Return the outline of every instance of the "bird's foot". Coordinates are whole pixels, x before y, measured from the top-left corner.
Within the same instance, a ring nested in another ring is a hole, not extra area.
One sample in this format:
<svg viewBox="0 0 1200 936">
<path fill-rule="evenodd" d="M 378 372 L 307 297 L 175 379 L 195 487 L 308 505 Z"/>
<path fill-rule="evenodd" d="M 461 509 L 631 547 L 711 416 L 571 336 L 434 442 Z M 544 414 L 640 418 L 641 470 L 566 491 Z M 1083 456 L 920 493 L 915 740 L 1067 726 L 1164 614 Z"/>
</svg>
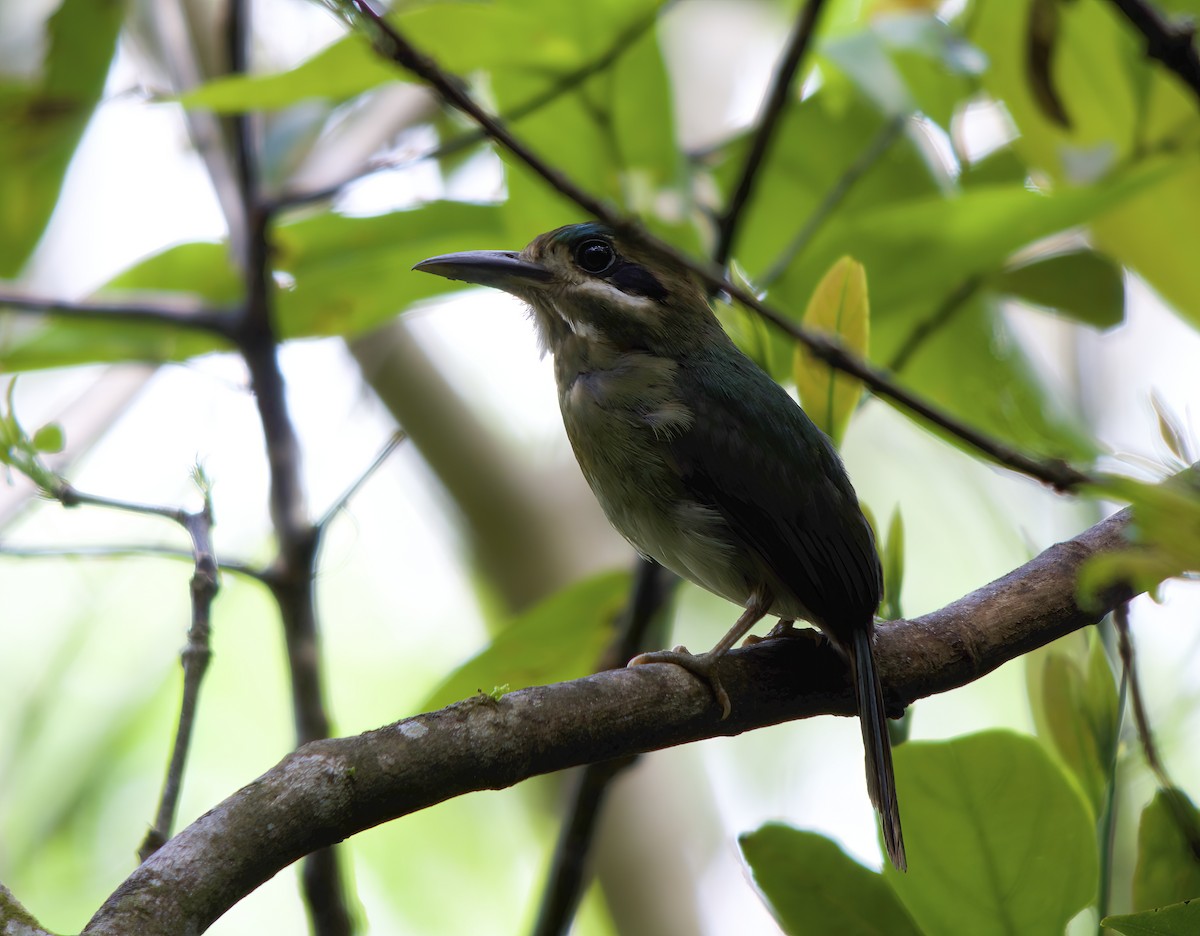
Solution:
<svg viewBox="0 0 1200 936">
<path fill-rule="evenodd" d="M 715 654 L 711 652 L 700 654 L 691 654 L 684 646 L 678 646 L 672 650 L 657 651 L 640 654 L 629 661 L 628 666 L 634 666 L 652 663 L 671 663 L 679 666 L 708 682 L 722 711 L 722 721 L 729 717 L 731 710 L 731 703 L 728 695 L 721 682 L 718 671 L 718 665 L 723 654 Z"/>
</svg>

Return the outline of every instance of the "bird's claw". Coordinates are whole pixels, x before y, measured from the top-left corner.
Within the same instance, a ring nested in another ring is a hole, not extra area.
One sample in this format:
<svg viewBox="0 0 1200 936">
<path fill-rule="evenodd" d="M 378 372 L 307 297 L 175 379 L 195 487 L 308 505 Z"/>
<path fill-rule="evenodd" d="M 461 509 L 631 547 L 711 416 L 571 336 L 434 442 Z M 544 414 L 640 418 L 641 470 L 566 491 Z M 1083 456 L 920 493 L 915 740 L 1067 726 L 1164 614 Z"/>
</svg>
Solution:
<svg viewBox="0 0 1200 936">
<path fill-rule="evenodd" d="M 629 661 L 628 666 L 644 665 L 650 663 L 670 663 L 682 667 L 708 683 L 722 711 L 721 720 L 727 719 L 731 712 L 731 701 L 721 682 L 718 671 L 720 657 L 708 653 L 696 655 L 689 652 L 681 645 L 670 651 L 664 650 L 640 654 Z"/>
</svg>

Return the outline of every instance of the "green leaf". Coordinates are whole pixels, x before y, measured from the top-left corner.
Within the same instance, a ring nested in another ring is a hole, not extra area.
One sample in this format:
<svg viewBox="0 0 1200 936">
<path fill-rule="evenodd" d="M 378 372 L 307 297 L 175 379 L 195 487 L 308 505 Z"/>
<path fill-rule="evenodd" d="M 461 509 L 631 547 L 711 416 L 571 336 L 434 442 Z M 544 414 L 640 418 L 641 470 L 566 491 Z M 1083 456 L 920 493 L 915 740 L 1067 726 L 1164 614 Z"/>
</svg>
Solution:
<svg viewBox="0 0 1200 936">
<path fill-rule="evenodd" d="M 740 837 L 739 844 L 757 886 L 782 929 L 789 934 L 835 933 L 839 936 L 919 936 L 920 932 L 882 876 L 857 863 L 830 840 L 819 835 L 772 823 Z"/>
<path fill-rule="evenodd" d="M 594 671 L 601 654 L 613 635 L 614 622 L 625 606 L 631 583 L 629 573 L 611 572 L 589 578 L 566 587 L 508 623 L 488 646 L 449 675 L 423 704 L 424 710 L 434 710 L 492 687 L 507 685 L 515 689 L 581 677 Z"/>
<path fill-rule="evenodd" d="M 417 300 L 463 288 L 443 278 L 414 273 L 411 268 L 418 261 L 440 253 L 505 244 L 503 213 L 497 206 L 434 201 L 415 209 L 370 217 L 348 217 L 327 212 L 277 228 L 273 260 L 277 271 L 293 279 L 293 284 L 276 292 L 278 326 L 285 339 L 318 335 L 355 335 L 383 323 Z"/>
<path fill-rule="evenodd" d="M 1185 429 L 1177 414 L 1169 406 L 1156 389 L 1151 389 L 1151 403 L 1157 417 L 1160 437 L 1168 449 L 1183 465 L 1189 464 L 1196 459 L 1191 458 Z"/>
<path fill-rule="evenodd" d="M 870 315 L 865 268 L 851 257 L 845 256 L 835 262 L 818 284 L 809 302 L 802 324 L 812 331 L 836 338 L 850 351 L 862 357 L 867 355 Z M 860 380 L 833 368 L 813 355 L 806 346 L 797 343 L 794 361 L 794 378 L 801 401 L 808 415 L 839 446 L 864 389 Z"/>
<path fill-rule="evenodd" d="M 771 351 L 773 347 L 765 320 L 738 303 L 731 302 L 718 295 L 712 302 L 713 310 L 723 328 L 730 336 L 739 349 L 766 372 L 772 373 Z M 729 275 L 733 284 L 757 296 L 762 294 L 749 279 L 740 265 L 734 260 L 730 265 Z"/>
<path fill-rule="evenodd" d="M 1092 242 L 1122 264 L 1137 271 L 1184 316 L 1200 324 L 1200 268 L 1191 261 L 1195 254 L 1194 238 L 1180 235 L 1194 228 L 1194 205 L 1200 202 L 1200 161 L 1195 156 L 1200 124 L 1195 118 L 1195 97 L 1168 70 L 1144 56 L 1144 43 L 1110 4 L 1090 3 L 1059 4 L 1061 19 L 1060 50 L 1054 66 L 1055 83 L 1071 121 L 1070 129 L 1057 126 L 1038 110 L 1022 75 L 1023 49 L 1022 24 L 1027 21 L 1031 0 L 987 0 L 976 4 L 969 35 L 988 55 L 992 65 L 983 76 L 984 88 L 1002 102 L 1020 134 L 1012 145 L 1031 167 L 1057 180 L 1067 180 L 1091 159 L 1095 164 L 1085 178 L 1134 158 L 1147 162 L 1160 152 L 1187 153 L 1185 170 L 1164 179 L 1092 221 Z"/>
<path fill-rule="evenodd" d="M 883 873 L 926 936 L 1012 936 L 1060 936 L 1068 921 L 1094 898 L 1098 877 L 1098 857 L 1093 821 L 1080 794 L 1034 739 L 1006 731 L 989 731 L 945 742 L 910 742 L 895 750 L 895 765 L 904 819 L 909 870 L 905 875 L 886 865 Z"/>
<path fill-rule="evenodd" d="M 679 205 L 691 192 L 683 184 L 678 146 L 674 138 L 670 88 L 652 25 L 660 3 L 543 4 L 539 31 L 554 34 L 560 46 L 574 51 L 556 65 L 538 69 L 526 67 L 492 69 L 492 86 L 501 114 L 546 96 L 553 89 L 567 89 L 512 123 L 513 129 L 545 161 L 560 168 L 595 195 L 644 213 L 643 219 L 660 235 L 681 227 Z M 539 232 L 580 219 L 578 206 L 553 190 L 522 163 L 501 150 L 499 155 L 505 162 L 514 232 L 527 240 Z M 672 206 L 670 224 L 659 217 L 663 201 Z M 667 199 L 660 198 L 663 187 L 672 185 Z"/>
<path fill-rule="evenodd" d="M 417 300 L 460 288 L 443 279 L 411 272 L 416 261 L 440 253 L 504 241 L 503 214 L 496 206 L 436 201 L 416 209 L 360 219 L 327 212 L 281 225 L 274 230 L 273 273 L 288 283 L 273 290 L 276 324 L 283 339 L 323 335 L 352 335 L 376 326 Z M 133 360 L 160 362 L 182 359 L 228 347 L 224 341 L 212 335 L 163 323 L 49 320 L 0 349 L 0 368 L 11 371 L 94 362 Z M 146 293 L 182 292 L 219 306 L 239 300 L 242 287 L 223 244 L 191 243 L 170 248 L 145 260 L 114 278 L 99 292 L 107 299 L 134 298 L 147 303 Z"/>
<path fill-rule="evenodd" d="M 33 329 L 25 330 L 0 345 L 0 370 L 17 371 L 109 361 L 176 361 L 228 347 L 227 343 L 213 335 L 161 322 L 133 322 L 89 321 L 76 317 L 59 319 L 49 315 Z M 127 299 L 141 303 L 152 302 L 154 294 L 183 293 L 217 304 L 229 303 L 240 296 L 241 284 L 229 260 L 227 247 L 221 244 L 198 242 L 175 246 L 150 257 L 114 277 L 97 293 L 109 301 Z"/>
<path fill-rule="evenodd" d="M 1142 812 L 1138 832 L 1137 862 L 1133 877 L 1133 907 L 1147 909 L 1159 907 L 1200 896 L 1200 860 L 1190 846 L 1181 824 L 1188 826 L 1193 836 L 1200 827 L 1200 813 L 1181 789 L 1160 789 Z"/>
<path fill-rule="evenodd" d="M 1135 914 L 1108 916 L 1101 921 L 1102 926 L 1130 936 L 1193 936 L 1200 931 L 1200 900 L 1191 900 Z"/>
<path fill-rule="evenodd" d="M 237 113 L 284 108 L 308 99 L 343 100 L 388 82 L 410 80 L 407 72 L 378 55 L 362 33 L 355 32 L 332 44 L 291 70 L 265 75 L 235 75 L 218 78 L 201 85 L 180 96 L 178 101 L 187 108 L 204 108 L 220 113 Z"/>
<path fill-rule="evenodd" d="M 822 45 L 821 54 L 854 80 L 866 95 L 888 114 L 908 114 L 919 110 L 944 127 L 949 127 L 952 115 L 973 93 L 977 76 L 987 63 L 984 56 L 943 20 L 931 12 L 874 16 L 867 28 L 830 40 Z"/>
<path fill-rule="evenodd" d="M 83 131 L 103 90 L 125 6 L 116 0 L 64 0 L 47 23 L 47 50 L 43 63 L 41 80 L 33 83 L 0 82 L 0 277 L 16 276 L 40 238 L 58 200 L 63 178 Z"/>
<path fill-rule="evenodd" d="M 1099 817 L 1104 809 L 1119 731 L 1119 714 L 1116 682 L 1101 640 L 1093 629 L 1085 633 L 1069 635 L 1026 657 L 1027 685 L 1038 733 L 1071 771 L 1087 796 L 1094 816 Z"/>
<path fill-rule="evenodd" d="M 1104 478 L 1097 490 L 1114 499 L 1128 501 L 1133 509 L 1133 522 L 1129 535 L 1136 547 L 1129 550 L 1101 554 L 1088 560 L 1080 570 L 1077 582 L 1077 598 L 1085 606 L 1094 602 L 1096 595 L 1118 582 L 1128 583 L 1138 592 L 1152 590 L 1165 579 L 1200 569 L 1200 485 L 1194 472 L 1189 471 L 1175 476 L 1160 484 L 1150 484 L 1112 476 Z"/>
<path fill-rule="evenodd" d="M 1056 180 L 1088 181 L 1126 160 L 1134 145 L 1138 122 L 1137 87 L 1140 51 L 1128 25 L 1108 4 L 1081 3 L 1048 5 L 1042 0 L 985 0 L 976 5 L 967 36 L 987 54 L 990 65 L 981 78 L 984 88 L 1002 102 L 1021 134 L 1013 144 L 1029 164 L 1051 174 Z M 1036 11 L 1051 12 L 1053 19 L 1042 79 L 1032 80 L 1028 69 L 1030 41 L 1028 29 Z"/>
<path fill-rule="evenodd" d="M 797 264 L 785 249 L 802 229 L 807 228 L 820 205 L 843 184 L 845 176 L 888 128 L 889 121 L 857 87 L 843 82 L 785 108 L 778 124 L 774 142 L 745 211 L 735 249 L 736 258 L 756 277 L 787 259 L 789 268 Z M 826 238 L 821 236 L 843 216 L 877 212 L 895 204 L 912 204 L 916 200 L 942 197 L 933 172 L 910 136 L 902 133 L 860 174 L 839 203 L 837 211 L 829 215 L 799 259 L 803 262 Z M 838 238 L 838 250 L 826 249 L 821 260 L 805 266 L 805 280 L 788 293 L 801 301 L 795 307 L 801 310 L 819 279 L 839 256 L 852 254 L 871 270 L 873 299 L 875 291 L 875 266 L 863 257 L 851 238 Z M 727 201 L 739 177 L 750 138 L 747 133 L 725 144 L 714 157 L 714 178 Z M 812 146 L 812 140 L 822 140 L 821 147 Z"/>
<path fill-rule="evenodd" d="M 1032 304 L 1056 311 L 1068 318 L 1100 328 L 1109 328 L 1123 321 L 1125 300 L 1123 275 L 1119 265 L 1097 251 L 1083 250 L 1038 259 L 1021 266 L 1005 270 L 992 279 L 992 285 L 997 291 L 1017 297 Z"/>
<path fill-rule="evenodd" d="M 60 424 L 51 423 L 43 426 L 35 432 L 31 440 L 32 447 L 39 452 L 49 454 L 59 453 L 63 450 L 65 443 L 64 433 Z"/>
<path fill-rule="evenodd" d="M 1194 234 L 1195 214 L 1191 209 L 1200 202 L 1200 161 L 1193 159 L 1185 170 L 1159 182 L 1149 189 L 1110 211 L 1092 224 L 1093 239 L 1096 245 L 1143 277 L 1194 327 L 1200 326 L 1200 266 L 1192 262 L 1196 254 L 1196 242 Z"/>
<path fill-rule="evenodd" d="M 904 521 L 898 504 L 893 511 L 889 524 L 882 562 L 884 577 L 885 595 L 882 612 L 883 616 L 890 620 L 901 619 L 903 615 L 900 601 L 904 575 Z"/>
<path fill-rule="evenodd" d="M 905 385 L 979 430 L 1032 450 L 1069 459 L 1088 460 L 1096 454 L 1096 444 L 1086 435 L 1077 417 L 1065 409 L 1061 400 L 1046 388 L 995 301 L 977 294 L 938 322 L 936 312 L 929 313 L 932 326 L 901 372 Z M 872 339 L 877 359 L 890 360 L 878 352 L 880 344 L 895 348 L 896 330 L 901 327 L 910 338 L 916 326 L 889 318 L 882 310 L 872 279 L 873 305 L 877 311 L 872 322 Z M 962 447 L 961 440 L 941 433 L 951 444 Z"/>
</svg>

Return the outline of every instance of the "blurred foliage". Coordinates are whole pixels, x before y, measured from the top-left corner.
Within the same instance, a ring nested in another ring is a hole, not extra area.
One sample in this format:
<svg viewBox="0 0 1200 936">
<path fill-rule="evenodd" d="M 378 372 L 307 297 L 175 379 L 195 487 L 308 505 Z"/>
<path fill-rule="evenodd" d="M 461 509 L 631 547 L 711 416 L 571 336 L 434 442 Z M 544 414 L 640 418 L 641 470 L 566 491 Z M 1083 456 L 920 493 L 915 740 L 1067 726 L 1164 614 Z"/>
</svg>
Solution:
<svg viewBox="0 0 1200 936">
<path fill-rule="evenodd" d="M 1108 2 L 969 0 L 938 19 L 936 2 L 882 0 L 870 4 L 832 3 L 803 88 L 788 99 L 731 252 L 733 278 L 806 324 L 831 333 L 964 422 L 1026 451 L 1091 464 L 1104 449 L 1076 405 L 1050 387 L 1006 310 L 1014 300 L 1077 329 L 1114 329 L 1124 321 L 1127 274 L 1136 272 L 1193 327 L 1200 326 L 1200 109 L 1195 95 L 1144 53 L 1144 43 Z M 787 932 L 1057 933 L 1097 896 L 1099 818 L 1121 756 L 1117 683 L 1100 638 L 1063 640 L 1026 660 L 1029 697 L 1039 740 L 992 732 L 938 744 L 906 743 L 896 758 L 912 870 L 907 876 L 866 870 L 824 837 L 770 825 L 741 839 L 754 880 Z M 755 130 L 722 117 L 723 137 L 693 153 L 682 150 L 676 119 L 687 96 L 664 53 L 683 7 L 654 0 L 496 0 L 483 2 L 397 4 L 389 20 L 497 112 L 542 159 L 692 254 L 705 255 Z M 401 133 L 388 131 L 370 158 L 348 158 L 338 179 L 355 180 L 394 165 L 432 173 L 420 196 L 372 215 L 348 211 L 340 197 L 308 199 L 298 179 L 280 178 L 270 232 L 272 308 L 282 337 L 357 336 L 456 286 L 440 278 L 409 275 L 415 260 L 469 247 L 520 246 L 545 229 L 580 219 L 578 209 L 453 114 L 425 112 Z M 61 197 L 68 166 L 104 89 L 123 28 L 133 33 L 131 9 L 116 1 L 64 0 L 43 25 L 36 70 L 0 78 L 0 277 L 20 277 Z M 412 79 L 376 56 L 362 36 L 347 33 L 280 72 L 218 77 L 153 99 L 228 115 L 254 110 L 270 130 L 296 119 L 314 132 L 263 134 L 264 163 L 293 168 L 358 121 L 381 90 Z M 471 694 L 577 676 L 596 664 L 628 588 L 627 574 L 606 574 L 573 584 L 514 620 L 427 696 L 430 708 Z M 143 744 L 149 704 L 142 696 L 116 707 L 52 797 L 20 787 L 5 814 L 3 864 L 59 860 L 58 869 L 87 862 L 67 832 L 100 838 L 102 806 L 87 797 L 118 786 L 110 748 Z M 0 368 L 7 372 L 133 361 L 180 361 L 229 346 L 215 335 L 171 323 L 0 316 Z M 1094 494 L 1133 504 L 1135 527 L 1129 550 L 1089 562 L 1078 584 L 1083 600 L 1120 581 L 1145 589 L 1200 568 L 1200 494 L 1186 479 L 1160 485 L 1112 478 Z M 1194 932 L 1200 884 L 1160 794 L 1141 814 L 1132 910 L 1165 909 L 1105 921 L 1120 932 Z M 223 242 L 170 243 L 111 278 L 97 295 L 144 305 L 169 292 L 230 309 L 242 298 L 242 276 Z M 835 439 L 858 417 L 861 387 L 816 365 L 757 317 L 717 299 L 718 315 L 740 346 L 776 378 L 791 384 Z M 29 435 L 15 419 L 10 398 L 0 418 L 0 461 L 23 471 L 63 443 L 53 425 Z M 906 534 L 897 508 L 882 542 L 889 617 L 900 617 Z M 1181 468 L 1193 455 L 1166 406 L 1155 403 L 1164 441 Z M 443 871 L 412 849 L 399 864 L 421 889 Z M 15 717 L 20 745 L 35 736 L 40 695 L 31 694 Z M 522 890 L 521 869 L 506 867 L 487 893 Z M 503 180 L 485 195 L 469 185 L 481 166 Z M 468 805 L 453 828 L 476 827 L 487 807 Z M 478 848 L 472 874 L 486 876 L 494 853 Z M 1196 0 L 1171 0 L 1163 9 L 1200 14 Z M 439 841 L 452 820 L 421 816 Z M 791 17 L 794 5 L 763 5 Z"/>
<path fill-rule="evenodd" d="M 1026 656 L 1027 689 L 1038 735 L 1067 768 L 1084 792 L 1097 820 L 1103 815 L 1114 768 L 1121 718 L 1116 680 L 1100 637 L 1095 631 L 1069 635 Z"/>
<path fill-rule="evenodd" d="M 20 80 L 5 75 L 0 67 L 0 276 L 10 277 L 18 273 L 38 241 L 56 205 L 66 170 L 103 90 L 124 13 L 122 5 L 112 0 L 64 0 L 45 24 L 45 51 L 38 75 Z"/>
<path fill-rule="evenodd" d="M 586 579 L 561 590 L 501 627 L 501 632 L 485 649 L 451 673 L 422 704 L 422 710 L 432 711 L 479 693 L 500 697 L 503 693 L 531 686 L 569 680 L 595 672 L 603 652 L 615 635 L 615 624 L 626 602 L 631 583 L 629 573 L 613 572 Z"/>
<path fill-rule="evenodd" d="M 821 836 L 772 825 L 742 837 L 741 844 L 756 881 L 786 933 L 925 934 L 929 936 L 1020 933 L 1059 936 L 1069 920 L 1094 897 L 1099 857 L 1091 819 L 1076 789 L 1033 740 L 1014 733 L 990 731 L 945 742 L 909 742 L 896 750 L 896 772 L 910 866 L 906 874 L 886 865 L 882 874 L 865 869 Z"/>
</svg>

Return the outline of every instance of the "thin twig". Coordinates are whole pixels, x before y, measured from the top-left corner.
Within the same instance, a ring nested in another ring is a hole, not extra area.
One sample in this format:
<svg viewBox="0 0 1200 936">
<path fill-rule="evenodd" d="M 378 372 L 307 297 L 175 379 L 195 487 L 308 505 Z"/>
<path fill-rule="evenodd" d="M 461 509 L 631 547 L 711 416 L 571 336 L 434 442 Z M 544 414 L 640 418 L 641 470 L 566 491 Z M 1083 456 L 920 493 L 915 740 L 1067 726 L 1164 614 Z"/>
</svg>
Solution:
<svg viewBox="0 0 1200 936">
<path fill-rule="evenodd" d="M 807 347 L 820 360 L 859 379 L 878 396 L 890 400 L 904 410 L 954 436 L 994 462 L 1037 479 L 1059 491 L 1071 491 L 1093 480 L 1061 459 L 1034 458 L 971 427 L 894 382 L 890 376 L 844 348 L 840 343 L 826 335 L 812 332 L 795 324 L 789 317 L 726 280 L 721 271 L 710 264 L 699 262 L 658 238 L 573 183 L 564 173 L 544 162 L 498 120 L 483 110 L 465 90 L 462 82 L 442 70 L 433 59 L 414 48 L 391 24 L 376 15 L 363 0 L 338 0 L 344 6 L 349 4 L 369 29 L 376 50 L 429 83 L 447 103 L 459 109 L 475 120 L 489 137 L 512 153 L 554 189 L 600 220 L 669 261 L 691 271 L 704 285 L 715 291 L 723 291 Z"/>
<path fill-rule="evenodd" d="M 195 554 L 191 551 L 153 544 L 83 547 L 24 547 L 0 543 L 0 556 L 18 559 L 103 559 L 158 558 L 193 562 Z M 216 563 L 218 572 L 242 576 L 267 585 L 272 584 L 272 578 L 268 571 L 238 560 L 223 559 L 217 558 Z"/>
<path fill-rule="evenodd" d="M 27 313 L 85 321 L 89 320 L 110 322 L 159 324 L 211 333 L 231 341 L 237 317 L 236 310 L 216 308 L 197 302 L 181 301 L 175 298 L 154 303 L 111 301 L 75 302 L 11 292 L 0 291 L 0 312 Z"/>
<path fill-rule="evenodd" d="M 196 717 L 200 686 L 211 659 L 211 606 L 219 588 L 218 570 L 211 535 L 213 520 L 211 498 L 206 490 L 202 511 L 184 516 L 183 524 L 192 541 L 195 570 L 191 579 L 192 617 L 185 647 L 181 654 L 184 677 L 178 726 L 155 823 L 147 833 L 138 851 L 139 858 L 144 861 L 170 838 L 176 815 L 185 767 Z"/>
<path fill-rule="evenodd" d="M 581 85 L 594 75 L 610 67 L 622 55 L 627 52 L 656 21 L 660 11 L 656 9 L 617 35 L 611 45 L 590 61 L 565 75 L 555 84 L 501 115 L 501 120 L 507 123 L 515 123 L 536 112 Z M 398 160 L 374 162 L 363 170 L 328 186 L 304 192 L 285 192 L 270 202 L 269 209 L 274 212 L 334 198 L 348 186 L 378 172 L 402 169 L 430 160 L 440 159 L 455 154 L 489 139 L 488 134 L 479 128 L 445 141 L 419 154 Z"/>
<path fill-rule="evenodd" d="M 1110 0 L 1144 36 L 1147 44 L 1146 54 L 1149 58 L 1157 60 L 1174 73 L 1200 98 L 1200 56 L 1195 43 L 1196 28 L 1193 23 L 1179 24 L 1172 23 L 1150 4 L 1141 0 Z"/>
<path fill-rule="evenodd" d="M 395 27 L 372 9 L 365 0 L 336 0 L 339 6 L 346 9 L 351 17 L 362 23 L 369 35 L 373 46 L 380 55 L 395 62 L 429 84 L 446 103 L 463 112 L 479 125 L 487 136 L 502 146 L 527 165 L 556 191 L 599 219 L 624 228 L 629 225 L 608 204 L 587 193 L 574 183 L 561 171 L 549 165 L 510 132 L 500 119 L 488 113 L 470 96 L 463 81 L 442 70 L 433 59 L 415 48 Z"/>
<path fill-rule="evenodd" d="M 966 278 L 959 286 L 946 296 L 933 314 L 913 328 L 903 344 L 894 355 L 888 365 L 888 370 L 895 374 L 901 372 L 927 340 L 948 323 L 978 290 L 983 281 L 983 277 L 977 275 Z"/>
<path fill-rule="evenodd" d="M 1181 836 L 1197 861 L 1200 861 L 1200 829 L 1192 811 L 1169 776 L 1159 756 L 1146 711 L 1135 664 L 1134 650 L 1129 627 L 1128 602 L 1123 602 L 1114 609 L 1114 619 L 1118 640 L 1118 651 L 1128 680 L 1129 696 L 1136 729 L 1146 762 L 1154 775 Z"/>
<path fill-rule="evenodd" d="M 538 916 L 533 929 L 533 936 L 558 936 L 568 931 L 587 884 L 587 857 L 590 852 L 601 808 L 612 780 L 638 760 L 635 755 L 590 764 L 580 769 L 567 807 L 544 890 Z M 651 626 L 658 618 L 679 579 L 652 559 L 639 559 L 634 584 L 619 633 L 607 651 L 597 671 L 619 668 L 638 653 L 662 645 L 655 635 L 651 635 Z"/>
<path fill-rule="evenodd" d="M 787 101 L 793 80 L 812 40 L 824 0 L 807 0 L 800 12 L 764 103 L 753 139 L 733 193 L 718 223 L 716 247 L 713 256 L 714 263 L 719 267 L 725 267 L 734 246 L 738 226 L 759 175 L 759 170 L 766 156 Z"/>
<path fill-rule="evenodd" d="M 1100 869 L 1097 902 L 1097 920 L 1102 920 L 1109 915 L 1112 890 L 1113 861 L 1115 850 L 1118 804 L 1119 804 L 1117 775 L 1121 748 L 1118 737 L 1114 737 L 1109 762 L 1105 796 L 1104 811 L 1099 823 Z M 1129 669 L 1123 666 L 1118 691 L 1117 722 L 1118 728 L 1123 721 L 1128 695 Z M 1098 928 L 1097 936 L 1107 936 L 1102 928 Z"/>
<path fill-rule="evenodd" d="M 54 479 L 52 486 L 42 485 L 46 494 L 55 498 L 65 507 L 96 506 L 171 520 L 184 528 L 192 542 L 192 559 L 195 565 L 191 581 L 192 611 L 186 646 L 181 654 L 184 677 L 178 725 L 155 821 L 138 850 L 139 857 L 143 862 L 170 838 L 175 817 L 192 735 L 201 684 L 210 660 L 211 606 L 219 589 L 218 571 L 211 536 L 213 521 L 211 495 L 202 483 L 203 503 L 201 510 L 192 513 L 182 509 L 122 500 L 81 492 L 63 479 Z"/>
<path fill-rule="evenodd" d="M 382 449 L 371 462 L 341 495 L 332 502 L 316 523 L 317 531 L 323 531 L 337 514 L 346 507 L 347 503 L 352 499 L 359 490 L 382 465 L 387 459 L 407 438 L 407 434 L 402 430 L 397 430 Z"/>
<path fill-rule="evenodd" d="M 765 289 L 781 276 L 786 270 L 807 247 L 815 235 L 849 194 L 859 179 L 869 171 L 887 151 L 901 134 L 909 119 L 907 115 L 896 115 L 887 121 L 868 146 L 846 170 L 825 195 L 784 250 L 768 270 L 755 281 L 757 285 Z"/>
</svg>

